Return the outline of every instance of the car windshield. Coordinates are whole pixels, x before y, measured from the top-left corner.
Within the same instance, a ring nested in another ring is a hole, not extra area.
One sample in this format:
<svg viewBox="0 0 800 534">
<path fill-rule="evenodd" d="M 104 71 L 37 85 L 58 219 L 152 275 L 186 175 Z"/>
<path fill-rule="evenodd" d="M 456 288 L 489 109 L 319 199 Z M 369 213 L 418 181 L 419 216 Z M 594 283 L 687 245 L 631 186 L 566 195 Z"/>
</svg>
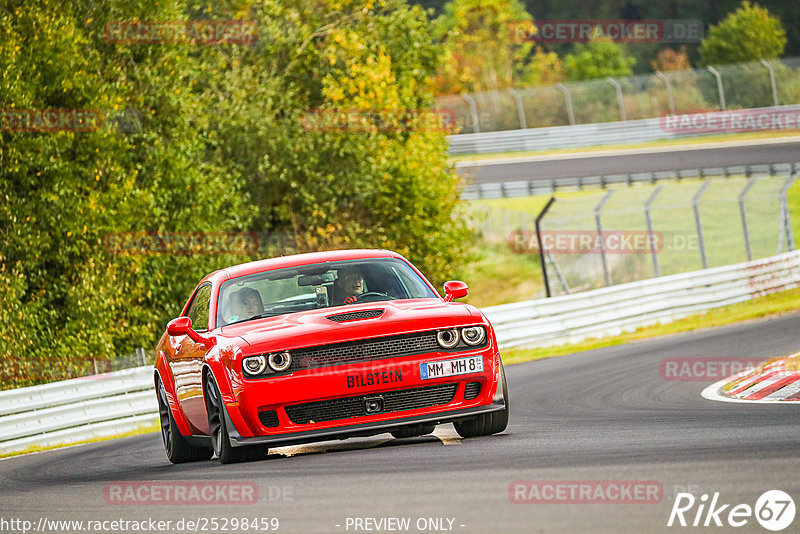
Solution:
<svg viewBox="0 0 800 534">
<path fill-rule="evenodd" d="M 328 308 L 360 303 L 400 299 L 433 298 L 438 297 L 416 272 L 401 260 L 392 258 L 330 262 L 262 272 L 232 279 L 224 282 L 220 289 L 217 324 L 222 326 L 258 318 L 273 316 L 321 308 Z"/>
</svg>

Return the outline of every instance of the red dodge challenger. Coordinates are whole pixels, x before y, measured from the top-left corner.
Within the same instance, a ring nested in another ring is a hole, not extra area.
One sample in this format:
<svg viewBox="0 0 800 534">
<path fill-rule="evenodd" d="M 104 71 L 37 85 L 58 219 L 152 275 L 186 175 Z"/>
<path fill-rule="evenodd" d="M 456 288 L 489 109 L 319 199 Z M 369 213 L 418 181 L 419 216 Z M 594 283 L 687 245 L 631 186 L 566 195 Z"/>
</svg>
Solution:
<svg viewBox="0 0 800 534">
<path fill-rule="evenodd" d="M 444 285 L 444 299 L 411 263 L 396 253 L 380 250 L 349 250 L 295 255 L 252 262 L 212 272 L 198 284 L 179 318 L 170 321 L 158 345 L 154 377 L 166 454 L 172 463 L 210 459 L 213 453 L 223 464 L 264 458 L 269 447 L 390 432 L 397 439 L 432 433 L 437 424 L 452 422 L 461 437 L 495 434 L 506 429 L 509 415 L 508 392 L 494 331 L 486 317 L 475 307 L 452 300 L 468 295 L 465 283 L 451 280 Z"/>
</svg>

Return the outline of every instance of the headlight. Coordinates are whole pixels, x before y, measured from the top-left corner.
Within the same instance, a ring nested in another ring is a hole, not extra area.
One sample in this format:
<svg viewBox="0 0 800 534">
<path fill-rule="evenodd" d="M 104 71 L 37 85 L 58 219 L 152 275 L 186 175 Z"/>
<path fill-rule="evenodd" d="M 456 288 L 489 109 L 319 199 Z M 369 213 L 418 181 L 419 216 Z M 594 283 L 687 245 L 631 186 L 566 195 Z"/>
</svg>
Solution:
<svg viewBox="0 0 800 534">
<path fill-rule="evenodd" d="M 263 373 L 266 369 L 267 364 L 267 360 L 264 355 L 253 356 L 247 357 L 243 359 L 243 368 L 246 373 L 250 375 L 259 375 Z"/>
<path fill-rule="evenodd" d="M 463 339 L 467 344 L 472 346 L 477 345 L 483 342 L 486 336 L 486 332 L 483 326 L 473 326 L 471 327 L 466 327 L 461 330 L 461 334 Z"/>
<path fill-rule="evenodd" d="M 458 330 L 454 329 L 450 329 L 448 330 L 442 330 L 437 333 L 437 341 L 442 348 L 448 349 L 453 347 L 458 344 L 459 338 Z"/>
<path fill-rule="evenodd" d="M 268 359 L 270 368 L 274 371 L 278 372 L 286 370 L 291 364 L 292 360 L 290 353 L 287 351 L 279 353 L 273 353 L 269 354 Z"/>
</svg>

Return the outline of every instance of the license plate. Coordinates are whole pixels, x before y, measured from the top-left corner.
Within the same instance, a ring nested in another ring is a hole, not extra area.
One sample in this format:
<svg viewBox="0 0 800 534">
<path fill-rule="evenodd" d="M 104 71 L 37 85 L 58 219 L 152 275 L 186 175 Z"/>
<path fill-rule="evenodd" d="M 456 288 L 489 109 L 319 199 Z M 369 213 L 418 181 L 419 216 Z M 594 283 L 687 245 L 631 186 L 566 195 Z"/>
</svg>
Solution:
<svg viewBox="0 0 800 534">
<path fill-rule="evenodd" d="M 481 372 L 483 371 L 483 361 L 482 356 L 473 356 L 469 357 L 443 361 L 430 362 L 420 363 L 420 370 L 422 380 L 451 376 Z"/>
</svg>

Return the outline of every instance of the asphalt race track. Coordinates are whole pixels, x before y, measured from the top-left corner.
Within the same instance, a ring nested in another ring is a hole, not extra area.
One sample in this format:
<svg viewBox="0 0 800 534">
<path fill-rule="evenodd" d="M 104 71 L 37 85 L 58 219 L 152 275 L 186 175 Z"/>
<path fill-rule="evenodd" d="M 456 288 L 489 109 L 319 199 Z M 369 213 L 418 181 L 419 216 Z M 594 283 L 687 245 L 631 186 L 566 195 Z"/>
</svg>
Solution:
<svg viewBox="0 0 800 534">
<path fill-rule="evenodd" d="M 702 148 L 702 145 L 678 149 L 674 147 L 654 148 L 626 151 L 631 153 L 612 155 L 588 152 L 577 157 L 540 156 L 527 161 L 520 157 L 518 161 L 493 162 L 474 165 L 466 164 L 458 169 L 460 174 L 471 177 L 474 184 L 549 178 L 594 176 L 618 174 L 622 172 L 633 173 L 756 164 L 787 163 L 800 161 L 800 139 L 794 142 L 771 142 L 767 140 L 712 148 Z"/>
<path fill-rule="evenodd" d="M 388 435 L 273 450 L 266 461 L 224 466 L 215 461 L 173 466 L 166 461 L 159 435 L 155 433 L 8 459 L 0 462 L 0 520 L 25 519 L 37 525 L 40 519 L 111 520 L 164 520 L 260 517 L 280 519 L 279 532 L 366 532 L 348 525 L 347 518 L 410 518 L 410 533 L 428 525 L 427 518 L 450 518 L 453 531 L 466 533 L 625 532 L 693 531 L 697 528 L 666 527 L 676 492 L 688 490 L 695 495 L 719 493 L 719 503 L 753 505 L 766 490 L 781 489 L 800 502 L 799 452 L 800 444 L 800 413 L 797 405 L 748 405 L 706 401 L 699 394 L 711 381 L 663 380 L 658 367 L 664 358 L 692 357 L 719 358 L 785 355 L 799 350 L 800 313 L 774 318 L 507 367 L 513 415 L 506 433 L 490 437 L 460 440 L 450 424 L 439 428 L 434 436 L 395 441 Z M 520 480 L 557 481 L 654 481 L 664 487 L 658 502 L 650 504 L 514 504 L 508 495 L 511 482 Z M 215 504 L 209 505 L 107 504 L 104 488 L 122 481 L 157 482 L 251 482 L 258 486 L 258 502 L 246 505 Z M 753 516 L 739 532 L 765 532 Z M 799 516 L 785 532 L 800 532 Z M 729 526 L 704 531 L 730 532 Z M 686 515 L 692 522 L 697 506 Z M 7 522 L 2 532 L 15 532 Z M 161 532 L 183 532 L 174 528 Z"/>
</svg>

